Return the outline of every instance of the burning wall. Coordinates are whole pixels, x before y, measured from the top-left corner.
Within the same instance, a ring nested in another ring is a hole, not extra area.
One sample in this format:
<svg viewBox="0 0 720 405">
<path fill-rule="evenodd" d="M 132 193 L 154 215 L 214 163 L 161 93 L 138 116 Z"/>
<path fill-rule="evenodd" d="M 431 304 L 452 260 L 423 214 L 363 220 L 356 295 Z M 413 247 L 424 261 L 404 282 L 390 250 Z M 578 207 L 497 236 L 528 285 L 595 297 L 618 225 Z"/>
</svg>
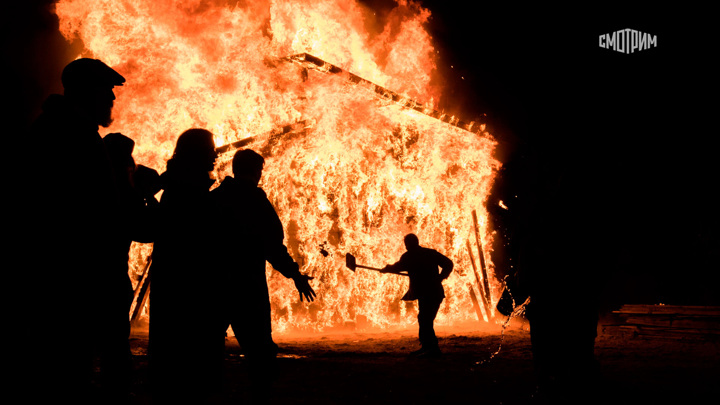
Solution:
<svg viewBox="0 0 720 405">
<path fill-rule="evenodd" d="M 414 311 L 399 301 L 407 286 L 407 279 L 360 270 L 353 274 L 344 267 L 344 253 L 352 252 L 360 263 L 379 266 L 396 261 L 403 252 L 402 237 L 410 231 L 418 234 L 422 244 L 435 248 L 453 259 L 457 270 L 445 283 L 447 298 L 438 316 L 438 324 L 452 324 L 475 318 L 467 285 L 474 282 L 466 242 L 474 235 L 471 211 L 478 210 L 483 244 L 489 247 L 492 237 L 484 204 L 499 164 L 492 156 L 495 141 L 480 125 L 471 132 L 426 114 L 441 95 L 433 77 L 436 53 L 423 26 L 430 12 L 403 0 L 384 19 L 382 28 L 372 26 L 372 13 L 358 4 L 340 1 L 258 1 L 245 4 L 226 1 L 64 0 L 56 4 L 62 32 L 69 39 L 81 39 L 86 47 L 84 55 L 101 59 L 119 71 L 129 81 L 116 91 L 115 121 L 107 132 L 122 132 L 136 140 L 136 162 L 163 171 L 179 134 L 192 126 L 211 129 L 219 146 L 246 139 L 246 146 L 263 152 L 267 162 L 262 184 L 286 227 L 286 243 L 302 271 L 313 276 L 318 298 L 313 304 L 299 303 L 292 282 L 268 269 L 275 330 L 321 330 L 364 319 L 370 327 L 406 326 L 415 322 Z M 308 53 L 343 69 L 340 74 L 331 74 L 286 60 L 286 56 Z M 152 246 L 136 244 L 131 253 L 131 273 L 139 273 Z M 230 173 L 229 163 L 232 153 L 222 154 L 214 176 L 219 180 Z M 404 100 L 381 97 L 369 82 L 396 91 Z M 297 124 L 292 131 L 278 134 L 271 131 L 288 124 Z M 353 82 L 347 71 L 369 81 Z M 491 282 L 492 296 L 498 297 L 497 283 Z M 217 217 L 218 235 L 223 226 L 222 217 Z"/>
</svg>

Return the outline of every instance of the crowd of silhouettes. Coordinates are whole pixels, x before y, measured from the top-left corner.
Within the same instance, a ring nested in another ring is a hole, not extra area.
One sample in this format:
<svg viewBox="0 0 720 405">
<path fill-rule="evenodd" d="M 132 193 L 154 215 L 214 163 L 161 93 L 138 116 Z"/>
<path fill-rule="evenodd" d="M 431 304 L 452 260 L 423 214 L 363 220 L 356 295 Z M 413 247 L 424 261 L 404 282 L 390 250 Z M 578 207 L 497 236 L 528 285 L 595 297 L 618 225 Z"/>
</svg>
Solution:
<svg viewBox="0 0 720 405">
<path fill-rule="evenodd" d="M 47 99 L 31 130 L 39 164 L 31 168 L 33 178 L 42 183 L 42 187 L 28 186 L 28 212 L 34 214 L 23 232 L 36 254 L 32 264 L 32 284 L 27 321 L 22 330 L 30 346 L 41 346 L 46 342 L 30 330 L 34 321 L 47 332 L 47 343 L 58 349 L 45 352 L 43 375 L 47 375 L 48 389 L 37 393 L 38 400 L 72 399 L 74 403 L 126 403 L 130 400 L 132 364 L 129 314 L 134 290 L 128 274 L 128 253 L 133 242 L 153 243 L 151 272 L 149 350 L 152 395 L 156 403 L 200 403 L 221 389 L 226 330 L 230 325 L 259 376 L 268 377 L 278 350 L 272 339 L 269 298 L 265 278 L 265 260 L 294 281 L 302 298 L 312 302 L 316 294 L 283 244 L 284 232 L 277 214 L 258 185 L 264 162 L 261 156 L 251 151 L 238 152 L 234 165 L 236 179 L 229 176 L 211 196 L 211 176 L 217 156 L 212 132 L 194 127 L 181 134 L 163 175 L 145 166 L 136 165 L 133 156 L 135 141 L 122 133 L 111 133 L 101 138 L 98 128 L 110 126 L 115 96 L 113 88 L 124 84 L 125 78 L 100 60 L 84 58 L 69 63 L 62 72 L 63 95 L 53 94 Z M 232 217 L 236 223 L 229 238 L 220 238 L 221 250 L 214 246 L 214 215 Z M 266 384 L 263 377 L 254 383 L 257 398 Z M 96 364 L 100 369 L 99 379 L 93 374 Z M 154 197 L 162 189 L 162 196 L 159 202 Z M 33 371 L 26 369 L 28 379 Z"/>
<path fill-rule="evenodd" d="M 23 234 L 32 250 L 27 320 L 22 329 L 30 345 L 53 347 L 36 359 L 48 384 L 46 389 L 35 394 L 39 403 L 66 399 L 78 403 L 125 403 L 129 402 L 132 367 L 129 314 L 134 289 L 128 275 L 128 253 L 132 242 L 153 243 L 150 295 L 149 364 L 153 398 L 157 404 L 201 403 L 222 389 L 226 331 L 230 326 L 250 366 L 252 398 L 259 403 L 271 388 L 278 347 L 272 339 L 271 313 L 265 262 L 294 282 L 301 300 L 313 301 L 316 296 L 308 275 L 304 275 L 284 244 L 283 223 L 260 185 L 265 159 L 250 149 L 236 151 L 232 161 L 233 176 L 227 176 L 215 189 L 212 174 L 218 156 L 211 131 L 194 127 L 180 134 L 164 174 L 136 164 L 133 158 L 134 140 L 119 132 L 100 137 L 99 128 L 111 125 L 115 86 L 122 86 L 126 79 L 100 60 L 84 58 L 69 63 L 62 72 L 63 95 L 50 95 L 31 130 L 38 164 L 30 169 L 33 181 L 26 191 L 28 212 L 32 213 Z M 532 296 L 530 315 L 534 359 L 543 388 L 579 382 L 571 376 L 593 368 L 593 317 L 576 329 L 577 339 L 556 340 L 562 321 L 554 310 L 568 304 L 554 286 L 535 281 L 526 284 Z M 453 271 L 453 262 L 443 254 L 421 245 L 416 234 L 407 234 L 404 241 L 407 249 L 398 262 L 384 267 L 383 272 L 409 275 L 409 289 L 402 300 L 417 301 L 420 349 L 412 355 L 437 358 L 441 353 L 433 325 L 445 295 L 442 283 Z M 523 251 L 524 259 L 533 266 L 553 266 L 570 271 L 573 264 L 567 260 L 550 262 L 553 248 L 535 233 L 549 229 L 539 216 L 526 229 L 532 244 Z M 214 237 L 220 219 L 230 232 Z M 100 381 L 94 381 L 94 365 L 99 360 Z M 584 252 L 580 249 L 572 257 L 579 260 Z M 32 333 L 35 327 L 43 328 L 44 334 Z M 160 201 L 154 198 L 163 189 Z"/>
</svg>

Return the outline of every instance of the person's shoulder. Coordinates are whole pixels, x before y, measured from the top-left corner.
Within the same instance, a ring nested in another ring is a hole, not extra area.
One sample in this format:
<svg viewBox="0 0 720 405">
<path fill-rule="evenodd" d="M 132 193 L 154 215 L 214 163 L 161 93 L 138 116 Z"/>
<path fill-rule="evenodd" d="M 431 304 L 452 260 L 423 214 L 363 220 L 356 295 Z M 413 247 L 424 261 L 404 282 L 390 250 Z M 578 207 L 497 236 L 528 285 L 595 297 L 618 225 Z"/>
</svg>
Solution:
<svg viewBox="0 0 720 405">
<path fill-rule="evenodd" d="M 220 183 L 218 186 L 210 191 L 211 194 L 218 194 L 226 192 L 226 191 L 232 187 L 233 180 L 232 176 L 226 176 Z"/>
<path fill-rule="evenodd" d="M 227 186 L 224 179 L 218 186 L 210 190 L 208 194 L 209 201 L 212 203 L 217 203 L 224 198 L 227 194 Z"/>
<path fill-rule="evenodd" d="M 242 185 L 242 184 L 231 176 L 226 176 L 218 186 L 210 191 L 210 199 L 215 202 L 220 201 L 227 201 L 231 204 L 235 204 L 239 201 L 244 201 L 247 197 L 247 190 Z M 231 203 L 228 201 L 234 201 Z"/>
<path fill-rule="evenodd" d="M 423 251 L 424 254 L 431 257 L 442 258 L 446 258 L 446 256 L 437 250 L 430 248 L 426 247 L 422 247 Z"/>
<path fill-rule="evenodd" d="M 400 257 L 399 261 L 402 262 L 412 262 L 416 260 L 420 251 L 405 251 Z"/>
<path fill-rule="evenodd" d="M 264 199 L 269 201 L 267 194 L 261 187 L 256 187 L 252 190 L 252 194 L 257 198 L 259 198 Z"/>
</svg>

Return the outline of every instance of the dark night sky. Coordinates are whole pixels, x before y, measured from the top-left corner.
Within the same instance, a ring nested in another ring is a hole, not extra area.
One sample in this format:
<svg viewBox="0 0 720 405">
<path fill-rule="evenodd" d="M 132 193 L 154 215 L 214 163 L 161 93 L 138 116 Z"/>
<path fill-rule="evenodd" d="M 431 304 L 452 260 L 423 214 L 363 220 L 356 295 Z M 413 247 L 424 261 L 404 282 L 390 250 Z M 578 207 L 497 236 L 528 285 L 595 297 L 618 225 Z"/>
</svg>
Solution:
<svg viewBox="0 0 720 405">
<path fill-rule="evenodd" d="M 615 289 L 616 300 L 656 303 L 720 304 L 714 285 L 718 285 L 718 216 L 713 192 L 717 176 L 709 122 L 711 103 L 702 97 L 711 92 L 711 25 L 703 22 L 704 11 L 686 12 L 676 9 L 640 8 L 602 3 L 570 9 L 557 7 L 476 4 L 470 8 L 463 2 L 426 0 L 421 3 L 432 11 L 429 29 L 442 56 L 441 73 L 449 79 L 446 104 L 440 106 L 469 118 L 487 113 L 490 131 L 499 138 L 508 166 L 529 154 L 539 157 L 555 172 L 571 172 L 576 179 L 588 178 L 583 188 L 599 189 L 602 197 L 582 208 L 589 215 L 601 211 L 608 220 L 602 229 L 587 229 L 592 241 L 606 245 L 601 249 L 616 266 L 609 277 L 623 286 Z M 69 47 L 56 30 L 56 23 L 42 6 L 51 0 L 24 1 L 10 9 L 11 24 L 4 26 L 6 68 L 10 66 L 6 90 L 12 99 L 10 131 L 21 131 L 37 113 L 39 104 L 49 91 L 60 92 L 57 79 L 64 64 L 72 58 Z M 598 35 L 627 27 L 657 35 L 658 48 L 628 55 L 598 48 Z M 527 183 L 522 174 L 507 177 L 504 187 L 508 193 L 522 192 Z M 379 8 L 387 5 L 387 0 L 373 0 L 364 2 Z"/>
<path fill-rule="evenodd" d="M 599 227 L 585 229 L 580 236 L 598 245 L 597 254 L 604 257 L 609 281 L 608 302 L 614 305 L 620 302 L 718 305 L 718 226 L 717 199 L 714 192 L 718 172 L 710 127 L 710 104 L 706 99 L 712 77 L 709 46 L 711 24 L 705 23 L 702 11 L 692 12 L 676 9 L 614 7 L 609 3 L 572 9 L 487 5 L 466 9 L 450 8 L 449 2 L 424 1 L 434 13 L 435 40 L 449 51 L 446 55 L 464 80 L 458 80 L 457 91 L 467 82 L 471 92 L 459 94 L 469 104 L 488 114 L 491 131 L 503 142 L 524 146 L 506 157 L 509 166 L 526 155 L 533 155 L 550 166 L 550 171 L 565 175 L 578 183 L 577 192 L 593 196 L 581 202 L 586 206 L 570 208 L 566 215 L 578 215 L 571 220 L 584 221 L 582 215 L 603 217 Z M 635 54 L 617 53 L 598 47 L 598 35 L 626 28 L 658 35 L 658 47 Z M 506 178 L 508 195 L 527 188 L 527 173 Z"/>
</svg>

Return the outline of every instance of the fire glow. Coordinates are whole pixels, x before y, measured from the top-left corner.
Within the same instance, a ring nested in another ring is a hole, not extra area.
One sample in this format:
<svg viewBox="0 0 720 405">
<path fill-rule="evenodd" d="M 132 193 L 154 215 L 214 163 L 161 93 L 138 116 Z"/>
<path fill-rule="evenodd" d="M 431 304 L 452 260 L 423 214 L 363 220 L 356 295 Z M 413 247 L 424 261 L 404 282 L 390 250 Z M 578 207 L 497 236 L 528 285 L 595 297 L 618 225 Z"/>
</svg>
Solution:
<svg viewBox="0 0 720 405">
<path fill-rule="evenodd" d="M 437 55 L 424 25 L 431 12 L 404 0 L 386 16 L 382 27 L 371 28 L 372 11 L 347 1 L 251 1 L 241 5 L 231 1 L 60 0 L 56 7 L 63 35 L 70 40 L 81 39 L 85 47 L 83 56 L 101 59 L 122 74 L 128 82 L 116 90 L 115 119 L 108 132 L 122 132 L 136 141 L 135 162 L 163 171 L 180 133 L 195 126 L 213 131 L 218 146 L 242 142 L 266 156 L 262 185 L 285 225 L 286 245 L 304 273 L 311 275 L 318 298 L 312 304 L 300 303 L 292 282 L 267 267 L 275 332 L 327 330 L 350 323 L 369 328 L 408 327 L 416 322 L 416 309 L 399 300 L 407 288 L 407 278 L 360 270 L 354 274 L 345 267 L 345 252 L 354 254 L 359 263 L 380 267 L 397 260 L 404 251 L 403 236 L 411 231 L 419 235 L 421 244 L 438 250 L 454 260 L 457 269 L 444 284 L 447 297 L 440 310 L 436 325 L 453 325 L 477 318 L 467 286 L 476 285 L 467 248 L 475 233 L 471 212 L 477 210 L 483 247 L 492 245 L 492 230 L 488 229 L 485 203 L 500 163 L 491 156 L 496 143 L 481 125 L 461 128 L 456 119 L 428 116 L 441 93 L 433 78 Z M 133 244 L 129 268 L 134 281 L 141 275 L 152 245 Z M 309 67 L 292 55 L 311 55 L 343 70 L 339 74 L 323 71 L 322 66 Z M 231 151 L 221 154 L 214 175 L 218 181 L 230 173 Z M 486 252 L 492 301 L 497 301 L 500 286 L 494 279 L 491 258 Z M 369 82 L 403 95 L 401 100 L 380 96 Z M 223 217 L 213 216 L 221 235 Z M 360 84 L 350 78 L 362 77 Z"/>
</svg>

